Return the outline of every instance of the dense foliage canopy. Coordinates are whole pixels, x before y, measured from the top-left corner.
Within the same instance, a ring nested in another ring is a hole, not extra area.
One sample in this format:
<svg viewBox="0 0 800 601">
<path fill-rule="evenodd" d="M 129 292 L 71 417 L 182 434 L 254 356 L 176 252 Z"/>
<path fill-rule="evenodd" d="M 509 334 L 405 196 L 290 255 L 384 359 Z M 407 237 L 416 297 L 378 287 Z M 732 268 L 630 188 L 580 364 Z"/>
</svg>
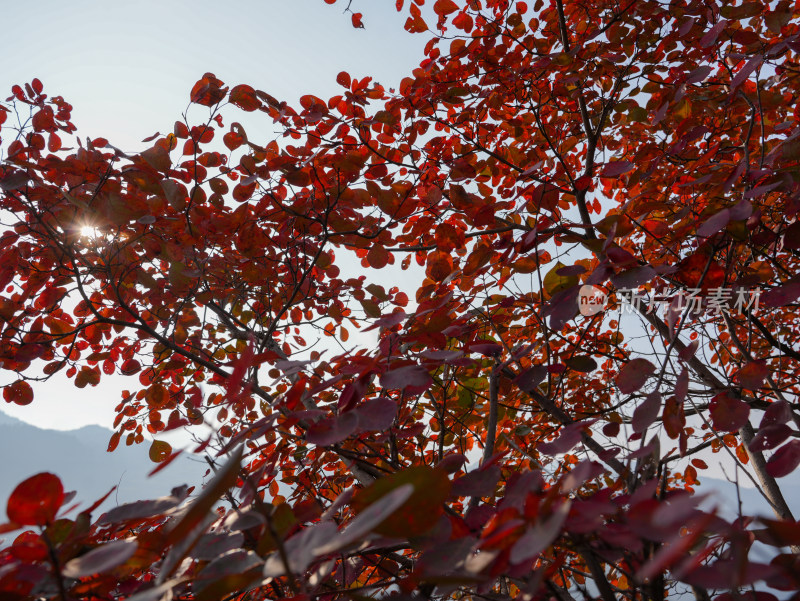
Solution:
<svg viewBox="0 0 800 601">
<path fill-rule="evenodd" d="M 779 486 L 800 465 L 800 323 L 796 316 L 800 294 L 800 64 L 800 11 L 794 3 L 628 0 L 441 0 L 398 3 L 410 32 L 430 36 L 425 60 L 394 89 L 341 72 L 341 94 L 327 100 L 308 94 L 294 107 L 246 84 L 228 85 L 209 72 L 191 90 L 191 105 L 168 135 L 156 134 L 141 153 L 118 149 L 109 140 L 76 138 L 67 100 L 46 94 L 39 79 L 15 88 L 0 109 L 2 130 L 0 272 L 0 366 L 10 375 L 2 394 L 8 403 L 34 403 L 35 381 L 60 374 L 82 388 L 116 375 L 125 382 L 109 447 L 146 442 L 158 470 L 177 457 L 162 432 L 211 422 L 217 432 L 191 452 L 206 454 L 215 474 L 200 491 L 177 485 L 169 497 L 123 505 L 98 516 L 95 507 L 71 508 L 57 475 L 41 473 L 18 485 L 8 504 L 6 531 L 30 527 L 0 551 L 0 597 L 11 599 L 350 599 L 379 598 L 663 599 L 666 595 L 773 600 L 773 592 L 800 590 L 800 528 Z M 719 516 L 693 493 L 715 452 L 739 479 L 751 478 L 775 509 L 772 516 Z M 259 118 L 274 124 L 275 139 L 252 139 L 243 126 Z M 369 6 L 354 0 L 346 5 L 355 27 L 369 26 Z"/>
</svg>

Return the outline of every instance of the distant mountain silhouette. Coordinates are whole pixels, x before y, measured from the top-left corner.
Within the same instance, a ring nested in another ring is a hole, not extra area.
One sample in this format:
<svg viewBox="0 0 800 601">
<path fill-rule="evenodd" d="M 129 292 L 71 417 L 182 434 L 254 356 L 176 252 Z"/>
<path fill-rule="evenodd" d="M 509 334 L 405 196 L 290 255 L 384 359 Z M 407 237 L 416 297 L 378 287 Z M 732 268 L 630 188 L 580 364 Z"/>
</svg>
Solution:
<svg viewBox="0 0 800 601">
<path fill-rule="evenodd" d="M 66 490 L 78 492 L 73 502 L 80 501 L 85 508 L 117 485 L 116 490 L 96 513 L 94 517 L 118 504 L 168 495 L 173 487 L 183 484 L 201 485 L 208 466 L 197 457 L 185 456 L 178 457 L 175 462 L 151 478 L 146 475 L 156 467 L 148 458 L 148 444 L 126 447 L 123 442 L 112 454 L 106 451 L 111 431 L 98 426 L 88 426 L 68 431 L 47 430 L 36 427 L 0 412 L 0 523 L 6 522 L 5 509 L 7 500 L 16 485 L 28 477 L 45 470 L 60 476 Z"/>
</svg>

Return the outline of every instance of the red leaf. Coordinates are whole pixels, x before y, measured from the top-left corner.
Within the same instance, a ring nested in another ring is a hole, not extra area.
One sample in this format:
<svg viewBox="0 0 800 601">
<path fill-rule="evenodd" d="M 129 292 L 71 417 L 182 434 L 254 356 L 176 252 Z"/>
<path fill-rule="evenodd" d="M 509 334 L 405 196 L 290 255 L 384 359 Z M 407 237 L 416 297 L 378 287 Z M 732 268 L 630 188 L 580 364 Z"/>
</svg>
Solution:
<svg viewBox="0 0 800 601">
<path fill-rule="evenodd" d="M 123 362 L 120 367 L 120 370 L 123 375 L 132 375 L 138 373 L 141 369 L 141 365 L 136 359 L 130 359 Z"/>
<path fill-rule="evenodd" d="M 64 493 L 63 486 L 59 478 L 53 474 L 45 472 L 28 478 L 16 487 L 9 498 L 7 504 L 7 515 L 11 521 L 21 525 L 44 525 L 53 521 L 64 499 Z"/>
<path fill-rule="evenodd" d="M 623 394 L 631 394 L 640 389 L 655 370 L 655 366 L 644 358 L 637 358 L 631 360 L 623 366 L 615 380 L 618 387 Z"/>
<path fill-rule="evenodd" d="M 441 17 L 447 16 L 447 15 L 457 11 L 458 7 L 453 0 L 437 0 L 434 4 L 434 12 Z"/>
<path fill-rule="evenodd" d="M 6 402 L 13 403 L 20 405 L 29 405 L 33 400 L 34 396 L 32 388 L 29 383 L 23 380 L 19 380 L 3 389 L 3 397 Z"/>
<path fill-rule="evenodd" d="M 714 396 L 710 404 L 710 411 L 713 425 L 716 430 L 732 432 L 736 431 L 746 423 L 750 412 L 750 406 L 745 402 L 727 392 L 724 392 Z"/>
<path fill-rule="evenodd" d="M 212 73 L 206 73 L 193 87 L 190 94 L 191 102 L 206 106 L 212 106 L 220 102 L 225 96 L 226 89 L 222 88 L 223 82 L 215 77 Z"/>
<path fill-rule="evenodd" d="M 768 461 L 766 467 L 768 473 L 773 477 L 778 478 L 787 476 L 795 470 L 800 463 L 800 440 L 792 440 L 781 447 L 773 454 Z"/>
<path fill-rule="evenodd" d="M 453 250 L 463 248 L 465 243 L 465 239 L 463 231 L 448 223 L 441 223 L 436 227 L 435 234 L 435 242 L 437 247 L 444 252 L 449 252 Z"/>
<path fill-rule="evenodd" d="M 381 269 L 387 265 L 390 259 L 389 253 L 381 244 L 375 244 L 370 249 L 366 257 L 366 259 L 370 266 L 375 269 Z"/>
<path fill-rule="evenodd" d="M 255 90 L 250 85 L 241 84 L 234 87 L 230 92 L 229 99 L 231 103 L 245 111 L 250 112 L 257 110 L 261 107 L 261 102 L 256 96 Z"/>
<path fill-rule="evenodd" d="M 415 4 L 411 4 L 410 11 L 411 16 L 408 18 L 404 26 L 406 30 L 412 33 L 421 33 L 428 30 L 428 27 L 421 15 L 421 11 Z"/>
<path fill-rule="evenodd" d="M 343 71 L 337 75 L 336 79 L 337 83 L 338 83 L 344 87 L 349 89 L 351 85 L 351 77 L 347 72 Z"/>
<path fill-rule="evenodd" d="M 364 26 L 362 22 L 362 13 L 353 13 L 351 16 L 351 21 L 354 28 L 364 28 Z"/>
<path fill-rule="evenodd" d="M 749 362 L 736 373 L 736 379 L 742 387 L 751 390 L 758 390 L 769 374 L 769 370 L 763 360 Z"/>
</svg>

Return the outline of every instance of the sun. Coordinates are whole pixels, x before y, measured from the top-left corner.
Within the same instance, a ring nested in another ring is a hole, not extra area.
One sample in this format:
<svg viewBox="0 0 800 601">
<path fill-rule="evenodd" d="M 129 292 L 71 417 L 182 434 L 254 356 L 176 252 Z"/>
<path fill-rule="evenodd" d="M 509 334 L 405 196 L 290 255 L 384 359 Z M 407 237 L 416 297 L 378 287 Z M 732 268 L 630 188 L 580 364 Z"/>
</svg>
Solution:
<svg viewBox="0 0 800 601">
<path fill-rule="evenodd" d="M 81 236 L 89 237 L 90 238 L 94 238 L 98 236 L 99 232 L 97 228 L 91 225 L 85 225 L 80 228 L 80 232 Z"/>
</svg>

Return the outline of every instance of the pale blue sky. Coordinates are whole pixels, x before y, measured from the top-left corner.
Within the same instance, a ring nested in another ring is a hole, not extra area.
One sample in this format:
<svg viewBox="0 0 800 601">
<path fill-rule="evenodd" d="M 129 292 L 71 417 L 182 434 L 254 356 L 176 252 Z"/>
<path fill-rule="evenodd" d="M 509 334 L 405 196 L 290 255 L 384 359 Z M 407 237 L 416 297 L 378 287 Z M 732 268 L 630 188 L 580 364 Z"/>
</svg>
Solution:
<svg viewBox="0 0 800 601">
<path fill-rule="evenodd" d="M 14 3 L 4 7 L 4 24 L 0 45 L 5 60 L 0 80 L 6 96 L 12 84 L 27 82 L 37 76 L 44 84 L 46 93 L 62 95 L 75 106 L 74 121 L 82 134 L 116 139 L 116 146 L 128 146 L 160 129 L 168 130 L 187 105 L 192 84 L 206 72 L 212 72 L 228 84 L 246 83 L 289 102 L 308 92 L 326 98 L 342 89 L 334 82 L 337 72 L 344 70 L 360 77 L 370 75 L 388 87 L 395 84 L 419 63 L 427 36 L 409 34 L 402 29 L 406 17 L 397 13 L 389 0 L 353 0 L 353 9 L 363 11 L 366 29 L 354 30 L 348 14 L 343 14 L 344 0 L 332 6 L 320 0 L 245 0 L 222 3 L 205 0 L 145 0 L 126 2 L 103 2 L 88 0 L 60 1 L 47 0 L 27 3 Z"/>
<path fill-rule="evenodd" d="M 206 72 L 213 72 L 227 84 L 246 83 L 291 103 L 307 92 L 327 99 L 342 89 L 334 80 L 342 69 L 357 77 L 371 76 L 389 88 L 395 86 L 420 62 L 427 35 L 411 35 L 404 31 L 405 16 L 397 13 L 391 0 L 353 0 L 353 9 L 364 14 L 365 29 L 353 29 L 349 14 L 343 14 L 344 0 L 330 7 L 321 0 L 246 0 L 224 3 L 205 0 L 149 0 L 125 2 L 71 1 L 48 0 L 5 5 L 0 51 L 7 59 L 0 74 L 0 92 L 5 99 L 13 84 L 23 84 L 38 76 L 49 95 L 61 95 L 74 106 L 73 120 L 81 137 L 105 137 L 114 145 L 130 151 L 143 149 L 142 139 L 158 131 L 167 133 L 188 105 L 190 88 Z M 80 390 L 61 377 L 45 384 L 35 384 L 36 401 L 24 407 L 2 403 L 1 411 L 44 428 L 69 429 L 88 424 L 111 425 L 122 388 L 136 388 L 137 383 L 131 378 L 104 378 L 99 387 Z M 230 119 L 242 120 L 243 113 L 232 110 Z M 258 124 L 269 133 L 271 123 Z"/>
</svg>

